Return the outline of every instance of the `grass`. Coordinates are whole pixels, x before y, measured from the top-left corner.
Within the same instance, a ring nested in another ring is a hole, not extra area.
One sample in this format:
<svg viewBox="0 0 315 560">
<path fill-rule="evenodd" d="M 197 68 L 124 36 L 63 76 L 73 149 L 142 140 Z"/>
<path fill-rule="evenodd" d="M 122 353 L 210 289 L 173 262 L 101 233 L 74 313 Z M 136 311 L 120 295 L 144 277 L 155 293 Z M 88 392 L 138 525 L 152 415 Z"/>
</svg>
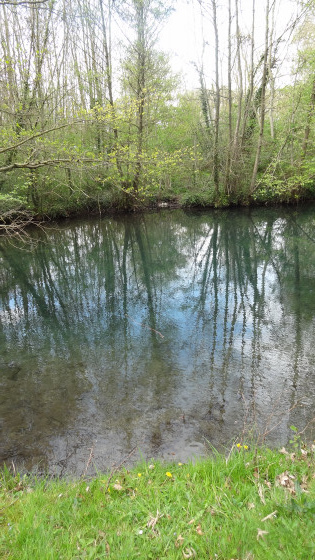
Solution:
<svg viewBox="0 0 315 560">
<path fill-rule="evenodd" d="M 157 462 L 141 464 L 131 470 L 122 470 L 111 475 L 99 475 L 90 480 L 45 480 L 11 474 L 7 469 L 2 470 L 0 492 L 0 559 L 46 560 L 77 559 L 182 559 L 187 558 L 228 560 L 285 559 L 315 559 L 315 461 L 314 448 L 296 449 L 294 454 L 266 449 L 250 449 L 234 446 L 228 458 L 218 454 L 193 464 L 165 464 Z"/>
</svg>

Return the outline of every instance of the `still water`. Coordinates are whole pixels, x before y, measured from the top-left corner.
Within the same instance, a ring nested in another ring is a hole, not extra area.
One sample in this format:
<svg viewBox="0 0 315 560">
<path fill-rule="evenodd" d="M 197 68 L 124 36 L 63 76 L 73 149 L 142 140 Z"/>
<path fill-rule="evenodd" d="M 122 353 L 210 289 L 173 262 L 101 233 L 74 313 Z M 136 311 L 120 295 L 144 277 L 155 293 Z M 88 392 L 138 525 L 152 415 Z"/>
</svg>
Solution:
<svg viewBox="0 0 315 560">
<path fill-rule="evenodd" d="M 315 394 L 315 206 L 303 208 L 186 212 L 178 210 L 141 215 L 113 217 L 65 223 L 34 232 L 26 245 L 0 238 L 0 462 L 13 463 L 19 468 L 31 469 L 35 467 L 56 474 L 80 474 L 108 468 L 124 459 L 134 449 L 132 460 L 156 458 L 183 461 L 208 453 L 210 446 L 227 450 L 235 438 L 249 441 L 251 436 L 270 445 L 282 446 L 288 442 L 291 424 L 312 438 Z"/>
</svg>

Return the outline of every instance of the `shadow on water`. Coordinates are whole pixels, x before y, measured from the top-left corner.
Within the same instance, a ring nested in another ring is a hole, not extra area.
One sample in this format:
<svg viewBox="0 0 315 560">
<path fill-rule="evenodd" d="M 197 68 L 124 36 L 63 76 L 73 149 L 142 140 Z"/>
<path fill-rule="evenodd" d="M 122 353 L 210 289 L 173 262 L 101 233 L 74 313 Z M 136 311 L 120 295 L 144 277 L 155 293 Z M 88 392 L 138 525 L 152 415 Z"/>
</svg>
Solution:
<svg viewBox="0 0 315 560">
<path fill-rule="evenodd" d="M 103 469 L 123 459 L 135 445 L 144 457 L 184 460 L 207 452 L 207 441 L 216 447 L 229 446 L 234 438 L 251 429 L 260 440 L 272 445 L 286 444 L 292 423 L 301 430 L 311 422 L 314 406 L 314 352 L 315 272 L 314 207 L 296 210 L 263 209 L 192 212 L 176 211 L 63 224 L 45 233 L 33 232 L 33 249 L 11 245 L 4 237 L 0 241 L 0 425 L 1 429 L 0 460 L 30 469 L 38 465 L 52 473 L 83 473 L 92 448 L 95 468 Z"/>
</svg>

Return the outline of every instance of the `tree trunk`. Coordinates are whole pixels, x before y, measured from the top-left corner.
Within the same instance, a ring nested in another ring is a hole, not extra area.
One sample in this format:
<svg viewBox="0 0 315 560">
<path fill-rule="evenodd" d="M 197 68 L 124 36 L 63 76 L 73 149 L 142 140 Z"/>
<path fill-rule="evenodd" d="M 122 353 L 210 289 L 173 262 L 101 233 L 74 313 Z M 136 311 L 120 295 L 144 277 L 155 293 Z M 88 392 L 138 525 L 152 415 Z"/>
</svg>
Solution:
<svg viewBox="0 0 315 560">
<path fill-rule="evenodd" d="M 302 160 L 305 159 L 307 151 L 311 129 L 311 126 L 314 114 L 315 106 L 315 79 L 314 79 L 312 84 L 312 88 L 309 109 L 307 114 L 306 127 L 305 125 L 304 136 L 302 146 L 302 157 L 301 155 Z"/>
<path fill-rule="evenodd" d="M 241 123 L 242 115 L 243 89 L 243 81 L 241 59 L 241 37 L 239 25 L 238 0 L 235 0 L 236 29 L 237 49 L 237 57 L 238 75 L 239 85 L 238 106 L 238 110 L 237 119 L 234 136 L 234 161 L 237 161 L 238 157 L 239 145 L 239 135 Z"/>
<path fill-rule="evenodd" d="M 252 175 L 250 187 L 250 195 L 254 192 L 255 188 L 256 180 L 262 147 L 263 141 L 264 132 L 265 112 L 266 90 L 267 78 L 268 67 L 269 37 L 269 0 L 267 0 L 266 11 L 266 17 L 265 42 L 265 46 L 263 62 L 263 71 L 261 91 L 260 108 L 260 122 L 259 135 L 254 165 Z"/>
<path fill-rule="evenodd" d="M 227 153 L 226 163 L 225 186 L 225 192 L 228 196 L 231 191 L 230 179 L 231 171 L 231 161 L 232 139 L 232 91 L 231 76 L 232 72 L 231 55 L 231 25 L 232 21 L 231 8 L 231 0 L 229 0 L 228 11 L 228 127 L 229 133 L 228 137 L 229 139 L 229 143 Z"/>
<path fill-rule="evenodd" d="M 219 195 L 220 182 L 219 161 L 219 135 L 220 113 L 220 97 L 219 74 L 219 46 L 218 29 L 216 7 L 216 0 L 212 0 L 213 22 L 214 31 L 215 39 L 215 109 L 214 132 L 214 144 L 213 167 L 213 175 L 216 195 Z"/>
</svg>

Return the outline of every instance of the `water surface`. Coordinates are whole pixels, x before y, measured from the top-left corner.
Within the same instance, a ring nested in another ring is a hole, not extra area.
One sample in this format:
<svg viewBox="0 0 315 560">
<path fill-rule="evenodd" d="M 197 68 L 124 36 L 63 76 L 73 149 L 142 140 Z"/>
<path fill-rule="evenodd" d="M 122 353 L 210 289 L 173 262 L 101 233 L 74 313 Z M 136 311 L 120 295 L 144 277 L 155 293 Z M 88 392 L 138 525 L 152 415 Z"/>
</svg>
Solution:
<svg viewBox="0 0 315 560">
<path fill-rule="evenodd" d="M 46 233 L 34 230 L 30 246 L 0 238 L 0 460 L 28 469 L 38 466 L 55 474 L 83 474 L 93 449 L 89 472 L 105 469 L 122 460 L 136 447 L 133 457 L 185 460 L 206 453 L 210 445 L 227 447 L 249 430 L 270 445 L 285 445 L 290 437 L 290 425 L 295 425 L 311 437 L 315 395 L 315 217 L 315 207 L 295 209 L 263 209 L 191 212 L 179 210 L 132 216 L 110 217 L 61 224 L 49 228 Z"/>
</svg>

